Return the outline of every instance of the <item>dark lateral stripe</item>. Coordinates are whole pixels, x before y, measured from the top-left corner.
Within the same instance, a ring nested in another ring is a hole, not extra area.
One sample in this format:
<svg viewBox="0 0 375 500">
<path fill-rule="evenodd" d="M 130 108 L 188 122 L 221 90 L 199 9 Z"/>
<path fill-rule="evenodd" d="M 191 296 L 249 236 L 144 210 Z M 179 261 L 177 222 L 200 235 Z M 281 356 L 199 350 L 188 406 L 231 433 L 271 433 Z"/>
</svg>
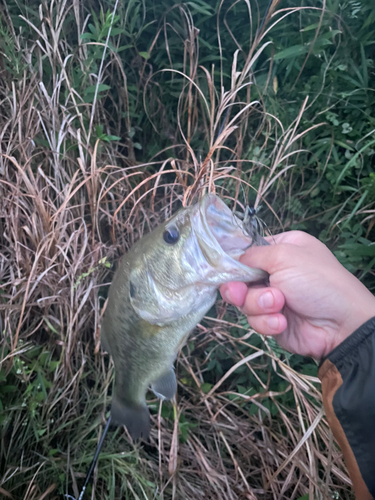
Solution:
<svg viewBox="0 0 375 500">
<path fill-rule="evenodd" d="M 319 370 L 319 377 L 322 383 L 322 387 L 323 401 L 328 422 L 337 441 L 343 453 L 345 460 L 355 492 L 357 500 L 374 500 L 368 489 L 360 471 L 357 461 L 340 422 L 335 413 L 334 409 L 333 400 L 337 392 L 343 385 L 343 380 L 341 374 L 333 363 L 327 359 L 322 365 Z"/>
</svg>

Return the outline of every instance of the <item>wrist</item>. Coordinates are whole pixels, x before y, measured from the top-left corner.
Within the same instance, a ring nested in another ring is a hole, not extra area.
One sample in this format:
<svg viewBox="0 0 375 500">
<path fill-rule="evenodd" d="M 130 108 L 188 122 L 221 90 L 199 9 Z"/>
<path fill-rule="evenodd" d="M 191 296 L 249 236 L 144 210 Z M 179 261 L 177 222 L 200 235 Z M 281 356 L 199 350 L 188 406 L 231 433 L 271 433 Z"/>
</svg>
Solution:
<svg viewBox="0 0 375 500">
<path fill-rule="evenodd" d="M 367 337 L 373 337 L 375 329 L 375 316 L 373 316 L 354 331 L 335 348 L 322 358 L 321 365 L 328 358 L 330 362 L 337 366 L 338 363 L 348 363 L 348 360 L 358 358 L 358 351 L 361 347 L 362 342 L 366 341 Z M 370 350 L 369 354 L 371 358 Z"/>
<path fill-rule="evenodd" d="M 359 328 L 369 320 L 375 316 L 375 296 L 370 293 L 366 288 L 365 293 L 358 297 L 356 297 L 348 308 L 341 323 L 341 327 L 330 351 L 338 346 L 350 336 Z"/>
</svg>

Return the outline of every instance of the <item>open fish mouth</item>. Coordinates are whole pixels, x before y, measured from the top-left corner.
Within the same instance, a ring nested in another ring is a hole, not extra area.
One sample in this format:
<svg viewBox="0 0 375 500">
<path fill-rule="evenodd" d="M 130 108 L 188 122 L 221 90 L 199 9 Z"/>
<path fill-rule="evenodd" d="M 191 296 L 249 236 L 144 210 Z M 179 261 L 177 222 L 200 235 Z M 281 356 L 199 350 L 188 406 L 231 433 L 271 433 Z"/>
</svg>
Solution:
<svg viewBox="0 0 375 500">
<path fill-rule="evenodd" d="M 223 200 L 215 195 L 211 194 L 204 197 L 200 204 L 200 213 L 203 224 L 207 233 L 210 237 L 214 246 L 216 247 L 215 240 L 225 254 L 236 260 L 254 243 L 252 237 L 244 229 L 242 220 L 235 216 Z"/>
<path fill-rule="evenodd" d="M 192 228 L 196 236 L 200 249 L 202 260 L 198 258 L 196 262 L 200 261 L 201 270 L 207 266 L 216 271 L 216 278 L 212 281 L 212 273 L 205 271 L 205 275 L 208 281 L 223 282 L 232 280 L 247 281 L 255 281 L 265 279 L 269 276 L 265 271 L 258 269 L 253 269 L 239 262 L 239 258 L 254 242 L 251 236 L 244 230 L 242 221 L 234 215 L 227 205 L 216 195 L 211 194 L 206 196 L 194 206 L 190 217 Z"/>
</svg>

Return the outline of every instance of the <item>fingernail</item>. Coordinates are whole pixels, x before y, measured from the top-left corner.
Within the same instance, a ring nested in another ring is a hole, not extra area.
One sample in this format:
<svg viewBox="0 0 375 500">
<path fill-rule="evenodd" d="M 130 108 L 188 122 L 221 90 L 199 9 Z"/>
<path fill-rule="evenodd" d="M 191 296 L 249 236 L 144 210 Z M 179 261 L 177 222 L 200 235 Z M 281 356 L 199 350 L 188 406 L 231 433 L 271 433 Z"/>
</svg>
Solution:
<svg viewBox="0 0 375 500">
<path fill-rule="evenodd" d="M 229 289 L 226 289 L 223 293 L 222 295 L 224 300 L 231 303 L 232 301 L 232 299 Z"/>
<path fill-rule="evenodd" d="M 278 317 L 274 316 L 269 316 L 271 317 L 267 318 L 267 323 L 268 327 L 272 330 L 278 330 L 279 326 L 279 321 Z"/>
<path fill-rule="evenodd" d="M 268 291 L 261 295 L 258 299 L 258 304 L 264 309 L 271 309 L 274 304 L 274 298 L 272 293 Z"/>
</svg>

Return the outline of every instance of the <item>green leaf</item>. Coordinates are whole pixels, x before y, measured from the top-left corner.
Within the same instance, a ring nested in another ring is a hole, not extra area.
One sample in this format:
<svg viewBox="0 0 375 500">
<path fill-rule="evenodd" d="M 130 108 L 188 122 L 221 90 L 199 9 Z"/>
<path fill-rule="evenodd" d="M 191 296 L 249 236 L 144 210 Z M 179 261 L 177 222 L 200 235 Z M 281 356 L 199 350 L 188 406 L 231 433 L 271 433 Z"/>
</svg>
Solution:
<svg viewBox="0 0 375 500">
<path fill-rule="evenodd" d="M 91 41 L 96 39 L 95 38 L 94 35 L 89 33 L 83 33 L 82 35 L 81 33 L 80 39 L 83 40 L 87 39 Z"/>
<path fill-rule="evenodd" d="M 346 164 L 340 173 L 338 177 L 336 183 L 336 187 L 345 175 L 347 171 L 350 167 L 355 165 L 357 159 L 365 150 L 369 148 L 373 145 L 375 145 L 375 140 L 372 140 L 364 146 L 355 154 L 353 156 L 350 161 Z"/>
<path fill-rule="evenodd" d="M 54 372 L 56 369 L 60 364 L 60 362 L 58 361 L 51 361 L 49 365 L 48 370 L 50 373 Z"/>
<path fill-rule="evenodd" d="M 111 89 L 112 88 L 108 85 L 104 84 L 100 84 L 97 86 L 97 85 L 93 85 L 88 87 L 84 90 L 84 95 L 90 94 L 94 94 L 96 90 L 96 89 L 98 86 L 98 92 L 106 91 Z"/>
<path fill-rule="evenodd" d="M 340 30 L 331 30 L 324 33 L 320 34 L 316 42 L 318 42 L 323 39 L 326 39 L 331 38 L 338 34 L 342 33 L 342 31 Z"/>
<path fill-rule="evenodd" d="M 171 420 L 173 420 L 173 409 L 170 405 L 166 404 L 163 404 L 161 411 L 161 416 L 166 419 Z"/>
<path fill-rule="evenodd" d="M 106 139 L 108 142 L 113 141 L 119 141 L 121 138 L 118 136 L 112 135 L 108 135 L 107 134 Z"/>
<path fill-rule="evenodd" d="M 258 406 L 253 403 L 251 403 L 249 411 L 249 415 L 251 416 L 256 414 L 257 413 L 259 409 Z"/>
<path fill-rule="evenodd" d="M 302 32 L 306 32 L 316 29 L 319 25 L 319 23 L 316 23 L 312 24 L 300 30 Z"/>
<path fill-rule="evenodd" d="M 193 2 L 187 2 L 187 6 L 188 5 L 193 8 L 199 13 L 204 15 L 211 16 L 213 15 L 213 12 L 211 12 L 208 10 L 198 5 L 197 3 Z M 210 7 L 207 5 L 206 3 L 207 7 Z"/>
<path fill-rule="evenodd" d="M 125 50 L 129 49 L 133 47 L 132 45 L 123 45 L 125 46 L 121 46 L 117 49 L 117 53 L 119 53 Z"/>
<path fill-rule="evenodd" d="M 111 36 L 116 36 L 122 34 L 123 34 L 124 30 L 121 28 L 112 28 L 111 32 Z"/>
<path fill-rule="evenodd" d="M 355 256 L 360 256 L 375 257 L 375 244 L 370 245 L 366 246 L 362 244 L 356 243 L 346 243 L 342 245 L 340 245 L 340 249 L 344 250 L 348 253 L 351 253 L 357 255 Z"/>
<path fill-rule="evenodd" d="M 12 385 L 8 385 L 3 387 L 2 386 L 1 391 L 4 393 L 13 393 L 18 391 L 18 390 L 17 386 Z"/>
<path fill-rule="evenodd" d="M 46 399 L 43 393 L 44 392 L 39 392 L 34 396 L 36 400 L 36 401 L 41 402 L 45 400 Z"/>
<path fill-rule="evenodd" d="M 139 55 L 145 59 L 148 60 L 150 58 L 150 54 L 147 52 L 139 52 Z"/>
<path fill-rule="evenodd" d="M 46 317 L 44 317 L 44 319 L 49 329 L 54 333 L 58 335 L 58 332 Z"/>
<path fill-rule="evenodd" d="M 297 57 L 308 52 L 308 46 L 306 45 L 296 45 L 285 49 L 278 53 L 274 55 L 274 60 L 277 60 L 290 58 Z"/>
<path fill-rule="evenodd" d="M 208 383 L 203 383 L 200 388 L 201 388 L 202 392 L 206 394 L 211 390 L 212 386 L 212 384 Z"/>
</svg>

